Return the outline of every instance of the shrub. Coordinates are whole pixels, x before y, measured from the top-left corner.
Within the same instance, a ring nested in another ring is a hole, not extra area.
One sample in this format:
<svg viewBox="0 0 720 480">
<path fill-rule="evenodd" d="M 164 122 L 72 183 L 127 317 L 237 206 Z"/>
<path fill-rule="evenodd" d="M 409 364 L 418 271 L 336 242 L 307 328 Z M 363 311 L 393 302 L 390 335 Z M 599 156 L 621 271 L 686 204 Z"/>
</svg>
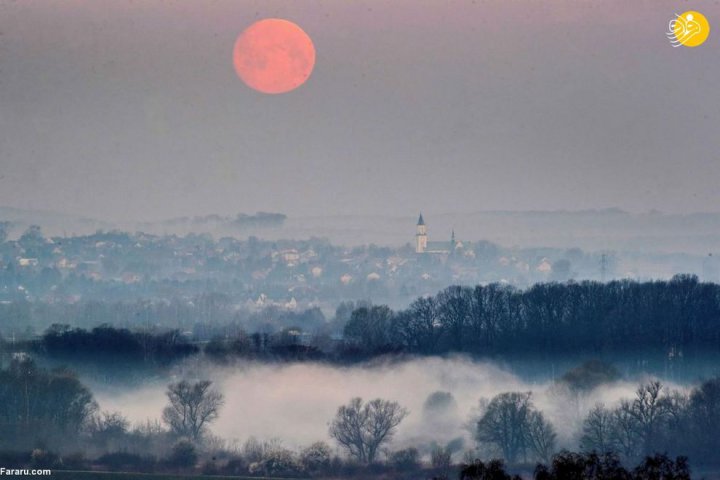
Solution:
<svg viewBox="0 0 720 480">
<path fill-rule="evenodd" d="M 244 458 L 238 455 L 232 456 L 221 470 L 222 475 L 245 475 L 248 471 L 248 467 L 247 463 Z"/>
<path fill-rule="evenodd" d="M 195 465 L 198 459 L 198 456 L 195 447 L 192 442 L 184 438 L 182 438 L 173 445 L 170 457 L 168 459 L 168 463 L 172 466 L 181 467 L 191 467 Z"/>
<path fill-rule="evenodd" d="M 504 463 L 500 460 L 491 460 L 486 464 L 479 460 L 476 460 L 472 463 L 462 465 L 459 477 L 462 480 L 520 480 L 520 476 L 510 476 L 505 470 Z"/>
<path fill-rule="evenodd" d="M 249 470 L 250 474 L 260 474 L 268 476 L 292 476 L 300 474 L 303 470 L 294 455 L 290 450 L 281 447 L 277 447 L 266 451 L 263 459 L 259 462 L 254 463 L 250 465 Z"/>
<path fill-rule="evenodd" d="M 316 442 L 303 450 L 300 455 L 300 462 L 304 470 L 310 473 L 326 472 L 331 464 L 331 448 L 324 442 Z"/>
<path fill-rule="evenodd" d="M 419 466 L 419 454 L 417 449 L 413 447 L 396 451 L 391 455 L 390 462 L 396 468 L 402 470 L 416 470 Z"/>
</svg>

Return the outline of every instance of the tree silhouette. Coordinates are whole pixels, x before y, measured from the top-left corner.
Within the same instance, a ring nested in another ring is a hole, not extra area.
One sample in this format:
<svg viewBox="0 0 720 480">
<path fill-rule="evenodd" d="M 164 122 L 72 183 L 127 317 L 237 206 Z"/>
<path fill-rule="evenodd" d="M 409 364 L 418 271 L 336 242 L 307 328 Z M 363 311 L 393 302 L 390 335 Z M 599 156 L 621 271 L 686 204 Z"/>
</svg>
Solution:
<svg viewBox="0 0 720 480">
<path fill-rule="evenodd" d="M 364 404 L 361 398 L 354 398 L 346 405 L 339 407 L 336 415 L 329 427 L 329 434 L 352 456 L 362 463 L 370 463 L 374 462 L 381 446 L 390 440 L 396 428 L 407 415 L 408 411 L 397 403 L 384 400 L 378 398 Z"/>
<path fill-rule="evenodd" d="M 202 381 L 195 383 L 190 383 L 186 381 L 170 384 L 166 393 L 170 403 L 163 411 L 163 419 L 175 434 L 181 437 L 187 437 L 195 441 L 199 440 L 208 424 L 218 417 L 219 410 L 224 402 L 223 395 L 217 391 L 211 388 L 211 381 Z"/>
</svg>

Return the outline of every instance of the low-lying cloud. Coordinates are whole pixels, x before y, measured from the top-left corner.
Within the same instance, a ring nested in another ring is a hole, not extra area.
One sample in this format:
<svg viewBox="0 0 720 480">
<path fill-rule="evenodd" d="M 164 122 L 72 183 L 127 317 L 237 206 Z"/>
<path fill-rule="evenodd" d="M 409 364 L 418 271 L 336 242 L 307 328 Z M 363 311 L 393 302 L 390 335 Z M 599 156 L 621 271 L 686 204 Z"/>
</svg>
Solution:
<svg viewBox="0 0 720 480">
<path fill-rule="evenodd" d="M 509 371 L 489 362 L 481 362 L 459 357 L 455 358 L 421 358 L 392 363 L 345 367 L 308 363 L 276 365 L 247 363 L 232 367 L 211 367 L 206 364 L 183 365 L 168 382 L 185 378 L 192 379 L 209 378 L 223 392 L 226 401 L 219 418 L 212 426 L 212 432 L 228 440 L 243 443 L 250 435 L 262 439 L 280 439 L 287 447 L 298 447 L 319 440 L 329 441 L 328 424 L 339 406 L 356 396 L 369 400 L 377 397 L 398 402 L 409 410 L 410 414 L 400 426 L 393 443 L 393 447 L 414 446 L 424 449 L 433 441 L 443 444 L 462 436 L 468 449 L 473 445 L 467 426 L 473 412 L 477 412 L 480 399 L 511 391 L 532 391 L 534 404 L 542 410 L 558 431 L 560 446 L 574 447 L 584 414 L 598 401 L 610 406 L 622 398 L 632 397 L 639 381 L 621 381 L 597 389 L 586 398 L 574 402 L 558 392 L 552 381 L 534 383 L 523 380 Z M 103 410 L 120 411 L 134 422 L 159 419 L 166 401 L 165 383 L 157 382 L 125 391 L 96 390 L 98 402 Z M 455 400 L 453 408 L 425 412 L 423 405 L 430 394 L 437 391 L 450 392 Z"/>
</svg>

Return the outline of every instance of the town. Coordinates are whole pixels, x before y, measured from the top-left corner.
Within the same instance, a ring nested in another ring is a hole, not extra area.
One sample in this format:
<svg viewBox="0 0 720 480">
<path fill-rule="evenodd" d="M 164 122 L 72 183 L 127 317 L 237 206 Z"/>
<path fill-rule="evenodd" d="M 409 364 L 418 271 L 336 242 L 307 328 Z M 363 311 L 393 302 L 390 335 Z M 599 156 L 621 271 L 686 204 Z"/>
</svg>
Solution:
<svg viewBox="0 0 720 480">
<path fill-rule="evenodd" d="M 421 215 L 414 240 L 409 231 L 407 244 L 399 247 L 364 246 L 342 247 L 320 238 L 268 241 L 251 236 L 246 239 L 227 237 L 216 239 L 207 234 L 157 235 L 113 231 L 66 237 L 46 237 L 39 226 L 31 226 L 12 241 L 0 230 L 0 302 L 19 300 L 74 303 L 88 299 L 118 301 L 137 298 L 152 300 L 189 299 L 206 292 L 223 293 L 239 306 L 252 309 L 271 305 L 288 309 L 320 307 L 333 308 L 339 301 L 365 299 L 400 305 L 415 297 L 433 294 L 448 284 L 505 283 L 520 287 L 541 281 L 564 281 L 573 278 L 600 279 L 601 275 L 612 276 L 612 263 L 600 253 L 586 253 L 578 249 L 508 248 L 485 241 L 456 241 L 454 230 L 446 234 L 446 240 L 427 241 L 431 231 Z"/>
</svg>

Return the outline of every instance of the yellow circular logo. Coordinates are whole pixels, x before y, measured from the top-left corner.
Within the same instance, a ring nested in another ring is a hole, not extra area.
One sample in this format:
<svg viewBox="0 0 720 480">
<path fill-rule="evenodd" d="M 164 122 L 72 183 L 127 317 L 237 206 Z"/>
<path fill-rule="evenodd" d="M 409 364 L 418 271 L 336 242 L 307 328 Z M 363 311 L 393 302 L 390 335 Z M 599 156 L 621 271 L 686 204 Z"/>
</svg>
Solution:
<svg viewBox="0 0 720 480">
<path fill-rule="evenodd" d="M 709 36 L 710 31 L 710 27 L 708 22 L 704 15 L 696 11 L 687 11 L 679 15 L 677 13 L 674 18 L 670 20 L 667 35 L 670 42 L 673 47 L 685 46 L 686 47 L 696 47 L 703 44 Z"/>
</svg>

